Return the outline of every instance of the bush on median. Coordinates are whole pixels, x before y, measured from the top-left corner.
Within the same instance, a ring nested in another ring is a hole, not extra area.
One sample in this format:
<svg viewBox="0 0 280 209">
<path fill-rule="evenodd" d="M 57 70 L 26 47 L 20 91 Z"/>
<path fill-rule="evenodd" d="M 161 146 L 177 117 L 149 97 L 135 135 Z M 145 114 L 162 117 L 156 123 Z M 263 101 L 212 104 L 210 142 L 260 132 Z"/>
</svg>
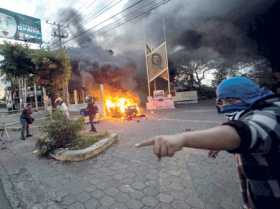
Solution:
<svg viewBox="0 0 280 209">
<path fill-rule="evenodd" d="M 38 139 L 36 146 L 39 152 L 40 157 L 41 156 L 47 156 L 48 154 L 56 149 L 60 148 L 64 148 L 66 147 L 79 137 L 79 133 L 82 129 L 83 128 L 84 120 L 82 117 L 77 120 L 71 120 L 67 119 L 61 111 L 55 111 L 48 118 L 44 123 L 41 128 L 42 134 L 43 132 L 43 137 Z"/>
</svg>

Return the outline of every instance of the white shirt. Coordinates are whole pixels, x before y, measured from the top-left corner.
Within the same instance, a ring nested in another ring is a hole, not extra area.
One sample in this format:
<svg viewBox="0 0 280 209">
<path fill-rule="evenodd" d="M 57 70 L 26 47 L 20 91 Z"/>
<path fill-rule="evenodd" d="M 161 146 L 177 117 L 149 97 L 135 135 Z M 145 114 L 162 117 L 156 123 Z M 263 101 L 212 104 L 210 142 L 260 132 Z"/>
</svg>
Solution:
<svg viewBox="0 0 280 209">
<path fill-rule="evenodd" d="M 69 110 L 66 104 L 65 103 L 64 101 L 62 104 L 58 106 L 58 109 L 63 112 L 63 114 L 67 117 L 65 118 L 70 119 L 70 115 Z"/>
</svg>

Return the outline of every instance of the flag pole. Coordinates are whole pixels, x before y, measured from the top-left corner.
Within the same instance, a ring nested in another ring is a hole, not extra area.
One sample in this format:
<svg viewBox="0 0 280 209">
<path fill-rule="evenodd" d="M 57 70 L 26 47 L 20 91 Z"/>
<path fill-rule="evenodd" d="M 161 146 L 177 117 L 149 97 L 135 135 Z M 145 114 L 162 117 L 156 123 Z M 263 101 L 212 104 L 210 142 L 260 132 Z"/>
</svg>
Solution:
<svg viewBox="0 0 280 209">
<path fill-rule="evenodd" d="M 148 90 L 148 94 L 149 98 L 151 96 L 150 83 L 149 73 L 148 60 L 147 53 L 148 55 L 147 50 L 148 43 L 147 45 L 146 31 L 145 24 L 145 19 L 143 19 L 144 35 L 145 52 L 145 54 L 146 67 L 147 77 Z"/>
<path fill-rule="evenodd" d="M 168 82 L 168 95 L 172 96 L 171 95 L 171 91 L 170 82 L 169 67 L 168 59 L 167 46 L 166 30 L 166 25 L 165 18 L 163 18 L 163 32 L 165 45 L 166 57 L 167 74 Z"/>
</svg>

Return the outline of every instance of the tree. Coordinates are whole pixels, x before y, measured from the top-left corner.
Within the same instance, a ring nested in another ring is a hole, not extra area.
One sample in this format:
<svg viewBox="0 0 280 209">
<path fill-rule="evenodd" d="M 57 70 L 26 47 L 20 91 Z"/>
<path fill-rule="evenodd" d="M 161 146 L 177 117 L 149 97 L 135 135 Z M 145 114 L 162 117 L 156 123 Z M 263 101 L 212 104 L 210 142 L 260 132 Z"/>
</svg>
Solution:
<svg viewBox="0 0 280 209">
<path fill-rule="evenodd" d="M 223 80 L 227 78 L 228 73 L 228 69 L 227 69 L 223 67 L 222 67 L 218 69 L 214 72 L 214 79 L 212 81 L 212 87 L 215 87 L 213 88 L 217 87 L 218 84 Z"/>
<path fill-rule="evenodd" d="M 258 58 L 260 59 L 256 59 L 252 60 L 246 64 L 242 64 L 240 68 L 240 75 L 248 77 L 256 81 L 260 86 L 264 86 L 267 88 L 272 89 L 274 86 L 276 82 L 273 77 L 272 69 L 270 65 L 267 60 L 263 58 Z"/>
<path fill-rule="evenodd" d="M 29 49 L 27 46 L 23 46 L 19 44 L 14 44 L 4 43 L 0 48 L 0 53 L 4 58 L 0 63 L 1 75 L 5 75 L 6 79 L 12 83 L 12 87 L 20 90 L 29 83 L 35 81 L 40 85 L 46 87 L 48 93 L 53 100 L 56 95 L 64 96 L 66 88 L 71 77 L 71 67 L 70 60 L 68 56 L 64 50 L 53 51 L 49 51 L 44 49 L 36 50 Z M 24 86 L 23 82 L 17 82 L 24 79 Z"/>
<path fill-rule="evenodd" d="M 19 44 L 10 44 L 5 42 L 1 47 L 0 53 L 4 58 L 0 63 L 1 70 L 1 74 L 6 76 L 7 79 L 12 79 L 22 77 L 26 77 L 30 74 L 33 74 L 35 69 L 34 63 L 32 61 L 31 50 L 27 47 L 29 46 L 23 46 Z"/>
<path fill-rule="evenodd" d="M 184 72 L 181 71 L 181 73 L 184 73 L 190 79 L 190 83 L 194 83 L 197 88 L 200 89 L 202 88 L 202 81 L 205 79 L 206 73 L 213 70 L 217 67 L 218 63 L 217 63 L 213 61 L 204 62 L 201 60 L 193 60 L 181 66 L 182 69 L 184 69 Z"/>
<path fill-rule="evenodd" d="M 192 90 L 194 87 L 194 83 L 193 74 L 189 69 L 188 71 L 187 66 L 183 65 L 177 65 L 176 68 L 176 72 L 174 78 L 174 82 L 176 90 L 177 91 L 181 91 Z"/>
<path fill-rule="evenodd" d="M 71 67 L 70 60 L 65 51 L 61 50 L 54 52 L 49 51 L 43 49 L 36 51 L 34 51 L 32 60 L 36 67 L 37 76 L 37 80 L 38 84 L 45 87 L 53 102 L 58 95 L 65 97 L 64 91 L 65 87 L 68 83 L 71 77 Z"/>
<path fill-rule="evenodd" d="M 28 46 L 24 46 L 19 44 L 10 44 L 6 42 L 0 47 L 0 53 L 4 58 L 0 63 L 1 75 L 5 75 L 6 80 L 10 81 L 11 85 L 11 93 L 18 92 L 20 108 L 24 104 L 22 103 L 26 102 L 27 94 L 27 89 L 26 91 L 27 84 L 30 79 L 35 71 L 35 66 L 32 61 L 31 50 Z"/>
</svg>

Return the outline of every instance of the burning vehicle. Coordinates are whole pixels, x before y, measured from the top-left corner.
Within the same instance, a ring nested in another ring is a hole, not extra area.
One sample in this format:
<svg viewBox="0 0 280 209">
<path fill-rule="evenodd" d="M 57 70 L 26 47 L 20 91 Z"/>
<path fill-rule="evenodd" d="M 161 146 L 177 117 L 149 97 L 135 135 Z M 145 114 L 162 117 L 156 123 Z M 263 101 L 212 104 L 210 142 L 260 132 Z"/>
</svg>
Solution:
<svg viewBox="0 0 280 209">
<path fill-rule="evenodd" d="M 138 95 L 139 93 L 138 83 L 136 79 L 136 71 L 134 65 L 124 65 L 121 67 L 111 64 L 97 65 L 92 65 L 87 62 L 90 58 L 82 60 L 76 60 L 72 62 L 73 75 L 72 76 L 72 89 L 76 89 L 77 93 L 82 100 L 84 94 L 94 97 L 99 107 L 101 115 L 111 118 L 126 119 L 131 120 L 138 117 L 143 116 L 140 106 L 141 101 Z"/>
<path fill-rule="evenodd" d="M 125 89 L 118 85 L 114 85 L 106 83 L 102 85 L 102 88 L 98 88 L 100 87 L 99 85 L 95 85 L 91 87 L 90 94 L 94 96 L 96 98 L 103 103 L 103 111 L 107 118 L 112 118 L 132 120 L 132 119 L 140 117 L 144 117 L 141 110 L 140 105 L 140 99 L 136 92 L 132 91 L 134 90 L 129 90 Z"/>
<path fill-rule="evenodd" d="M 125 118 L 130 120 L 134 117 L 138 117 L 136 116 L 140 115 L 140 109 L 137 103 L 131 98 L 121 97 L 111 97 L 106 99 L 105 102 L 107 116 L 108 115 L 112 117 Z"/>
</svg>

